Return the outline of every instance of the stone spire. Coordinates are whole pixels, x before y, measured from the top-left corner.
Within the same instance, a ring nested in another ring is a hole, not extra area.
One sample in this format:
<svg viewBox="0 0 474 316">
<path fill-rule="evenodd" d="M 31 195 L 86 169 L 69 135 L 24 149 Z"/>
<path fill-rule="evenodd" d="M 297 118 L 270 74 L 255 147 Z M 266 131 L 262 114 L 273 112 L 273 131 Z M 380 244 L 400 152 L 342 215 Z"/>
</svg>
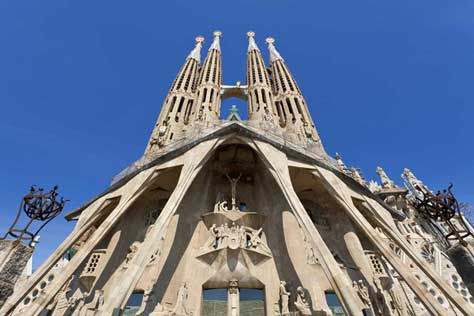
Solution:
<svg viewBox="0 0 474 316">
<path fill-rule="evenodd" d="M 202 42 L 203 44 L 204 38 L 202 37 L 197 37 L 196 39 L 196 43 L 195 47 L 190 53 L 188 56 L 188 58 L 190 58 L 195 59 L 199 64 L 201 61 L 201 55 L 200 55 L 202 47 Z"/>
<path fill-rule="evenodd" d="M 406 168 L 404 168 L 401 176 L 404 181 L 405 186 L 406 186 L 410 191 L 411 192 L 415 190 L 425 192 L 431 192 L 429 188 L 420 180 L 416 177 L 410 169 Z"/>
<path fill-rule="evenodd" d="M 221 51 L 220 44 L 220 37 L 222 36 L 222 32 L 218 31 L 216 31 L 212 34 L 214 35 L 214 39 L 212 44 L 211 45 L 209 49 L 210 50 L 214 49 L 220 52 Z"/>
<path fill-rule="evenodd" d="M 212 122 L 218 122 L 220 117 L 220 112 L 221 100 L 220 93 L 222 81 L 222 68 L 220 44 L 220 38 L 223 34 L 219 31 L 214 31 L 214 41 L 210 47 L 199 76 L 196 95 L 197 101 L 194 114 L 193 115 L 195 124 L 196 123 L 207 125 Z"/>
<path fill-rule="evenodd" d="M 376 169 L 376 171 L 379 176 L 381 180 L 383 190 L 384 189 L 390 189 L 397 188 L 397 185 L 389 178 L 385 172 L 382 167 L 378 166 Z"/>
<path fill-rule="evenodd" d="M 305 101 L 296 82 L 280 54 L 279 54 L 274 45 L 275 40 L 272 38 L 267 38 L 266 41 L 268 45 L 270 56 L 272 83 L 276 108 L 280 124 L 285 130 L 287 136 L 295 140 L 301 141 L 307 139 L 317 142 L 321 141 L 319 137 Z"/>
<path fill-rule="evenodd" d="M 273 100 L 269 75 L 266 69 L 263 59 L 254 39 L 255 33 L 250 30 L 247 34 L 249 41 L 247 56 L 247 70 L 248 100 L 248 115 L 250 121 L 265 121 L 275 125 L 276 122 L 276 109 Z"/>
<path fill-rule="evenodd" d="M 195 47 L 188 56 L 184 64 L 175 79 L 170 89 L 164 102 L 156 124 L 153 130 L 145 152 L 145 157 L 148 153 L 157 151 L 160 148 L 182 137 L 188 127 L 189 118 L 193 110 L 193 106 L 195 99 L 195 95 L 194 90 L 199 72 L 200 62 L 200 53 L 204 39 L 201 35 L 195 38 L 196 42 Z"/>
<path fill-rule="evenodd" d="M 249 53 L 254 50 L 260 51 L 255 41 L 255 33 L 253 31 L 249 31 L 248 33 L 247 31 L 248 40 L 249 38 L 248 53 Z"/>
<path fill-rule="evenodd" d="M 272 38 L 270 37 L 266 39 L 266 43 L 267 42 L 270 55 L 270 62 L 272 63 L 276 61 L 276 60 L 280 60 L 284 61 L 280 54 L 279 53 L 276 49 L 274 45 L 275 40 Z"/>
</svg>

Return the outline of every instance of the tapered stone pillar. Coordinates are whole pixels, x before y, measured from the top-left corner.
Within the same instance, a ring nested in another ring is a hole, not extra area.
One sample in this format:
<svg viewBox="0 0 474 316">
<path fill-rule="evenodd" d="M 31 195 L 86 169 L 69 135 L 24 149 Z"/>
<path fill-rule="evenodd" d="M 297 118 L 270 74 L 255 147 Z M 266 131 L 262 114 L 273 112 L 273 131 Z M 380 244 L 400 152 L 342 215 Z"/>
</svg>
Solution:
<svg viewBox="0 0 474 316">
<path fill-rule="evenodd" d="M 233 280 L 229 282 L 228 295 L 228 305 L 227 303 L 228 308 L 227 315 L 230 316 L 236 316 L 240 315 L 240 310 L 239 306 L 240 300 L 240 295 L 237 281 Z"/>
<path fill-rule="evenodd" d="M 363 249 L 359 239 L 356 233 L 351 231 L 344 234 L 344 240 L 347 248 L 354 262 L 366 279 L 370 282 L 373 280 L 373 276 L 371 268 Z"/>
</svg>

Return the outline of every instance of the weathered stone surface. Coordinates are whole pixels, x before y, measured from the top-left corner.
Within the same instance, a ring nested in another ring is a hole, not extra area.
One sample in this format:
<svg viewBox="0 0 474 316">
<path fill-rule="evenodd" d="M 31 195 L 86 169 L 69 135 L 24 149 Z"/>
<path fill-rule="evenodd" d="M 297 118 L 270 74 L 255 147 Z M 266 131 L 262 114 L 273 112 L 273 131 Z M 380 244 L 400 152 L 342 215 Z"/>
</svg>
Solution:
<svg viewBox="0 0 474 316">
<path fill-rule="evenodd" d="M 6 300 L 13 292 L 15 284 L 23 272 L 33 252 L 33 248 L 25 245 L 18 241 L 8 240 L 0 240 L 0 308 Z"/>
</svg>

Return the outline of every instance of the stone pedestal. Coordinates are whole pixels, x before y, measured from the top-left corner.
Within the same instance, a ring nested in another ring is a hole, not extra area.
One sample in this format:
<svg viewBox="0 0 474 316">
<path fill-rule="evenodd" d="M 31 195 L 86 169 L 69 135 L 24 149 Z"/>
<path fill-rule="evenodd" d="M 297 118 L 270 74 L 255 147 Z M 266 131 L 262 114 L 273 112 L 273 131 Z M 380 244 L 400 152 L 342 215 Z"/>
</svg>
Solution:
<svg viewBox="0 0 474 316">
<path fill-rule="evenodd" d="M 4 304 L 7 299 L 13 292 L 15 284 L 20 276 L 23 272 L 33 252 L 33 248 L 26 245 L 16 240 L 0 240 L 0 307 Z"/>
</svg>

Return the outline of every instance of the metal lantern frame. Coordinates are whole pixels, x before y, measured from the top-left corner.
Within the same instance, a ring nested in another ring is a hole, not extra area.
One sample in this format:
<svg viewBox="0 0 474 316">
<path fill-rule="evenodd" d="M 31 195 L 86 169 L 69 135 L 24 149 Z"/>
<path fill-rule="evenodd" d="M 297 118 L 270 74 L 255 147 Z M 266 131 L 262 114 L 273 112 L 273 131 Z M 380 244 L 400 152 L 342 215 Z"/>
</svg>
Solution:
<svg viewBox="0 0 474 316">
<path fill-rule="evenodd" d="M 45 192 L 43 188 L 36 189 L 36 186 L 31 186 L 30 192 L 23 197 L 16 216 L 12 224 L 7 232 L 2 239 L 6 239 L 10 236 L 27 244 L 32 247 L 38 242 L 36 238 L 45 225 L 61 213 L 67 201 L 62 197 L 58 199 L 57 185 L 49 191 Z M 22 212 L 29 218 L 25 227 L 22 229 L 15 227 L 20 219 Z M 41 226 L 37 229 L 32 231 L 29 230 L 34 221 L 42 222 Z"/>
<path fill-rule="evenodd" d="M 461 213 L 459 205 L 452 191 L 453 184 L 450 184 L 446 190 L 440 191 L 434 194 L 429 191 L 426 191 L 417 186 L 416 189 L 421 193 L 421 197 L 415 196 L 416 204 L 419 211 L 428 219 L 433 222 L 444 222 L 448 227 L 450 231 L 446 234 L 442 233 L 447 241 L 455 241 L 464 242 L 464 239 L 469 236 L 473 236 L 469 228 L 469 227 Z M 456 215 L 458 215 L 459 222 L 462 226 L 462 228 L 456 227 L 451 220 Z M 432 225 L 435 227 L 439 229 L 437 225 Z"/>
</svg>

